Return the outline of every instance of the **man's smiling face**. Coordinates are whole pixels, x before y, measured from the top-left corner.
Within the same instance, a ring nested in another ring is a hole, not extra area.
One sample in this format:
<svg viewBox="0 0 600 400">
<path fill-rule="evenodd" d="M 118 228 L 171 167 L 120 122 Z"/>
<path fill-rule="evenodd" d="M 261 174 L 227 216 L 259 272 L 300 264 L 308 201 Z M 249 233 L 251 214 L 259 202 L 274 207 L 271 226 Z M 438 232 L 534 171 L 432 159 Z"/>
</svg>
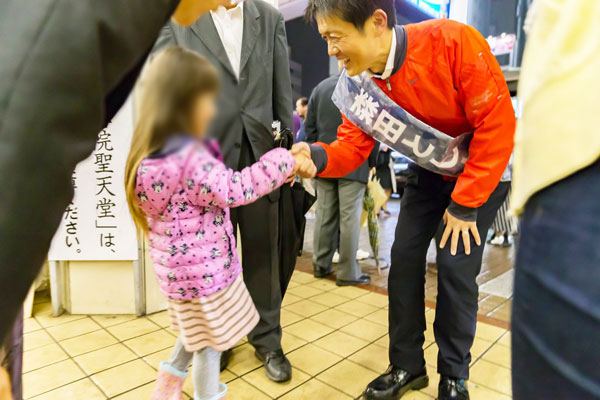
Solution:
<svg viewBox="0 0 600 400">
<path fill-rule="evenodd" d="M 322 36 L 327 42 L 329 55 L 337 58 L 343 65 L 349 75 L 354 76 L 359 74 L 367 70 L 372 66 L 373 58 L 373 41 L 375 34 L 371 24 L 367 20 L 362 31 L 358 29 L 351 23 L 345 21 L 334 15 L 321 15 L 316 18 L 319 31 Z"/>
</svg>

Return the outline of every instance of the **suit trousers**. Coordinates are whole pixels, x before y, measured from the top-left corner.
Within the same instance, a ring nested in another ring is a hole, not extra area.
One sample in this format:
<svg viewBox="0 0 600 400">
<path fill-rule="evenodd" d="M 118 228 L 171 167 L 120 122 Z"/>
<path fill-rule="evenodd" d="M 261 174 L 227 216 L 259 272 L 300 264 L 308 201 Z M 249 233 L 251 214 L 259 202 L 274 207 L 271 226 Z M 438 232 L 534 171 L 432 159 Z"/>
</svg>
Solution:
<svg viewBox="0 0 600 400">
<path fill-rule="evenodd" d="M 339 229 L 339 251 L 340 257 L 337 269 L 337 280 L 357 280 L 362 274 L 361 269 L 356 259 L 356 253 L 359 245 L 360 227 L 363 199 L 366 185 L 360 182 L 344 179 L 316 179 L 317 199 L 316 219 L 314 237 L 313 263 L 315 267 L 331 270 L 332 258 L 337 247 L 337 238 Z"/>
<path fill-rule="evenodd" d="M 280 349 L 282 332 L 280 321 L 280 316 L 282 297 L 280 281 L 278 247 L 279 204 L 270 200 L 268 196 L 264 196 L 255 202 L 246 206 L 231 209 L 231 216 L 234 227 L 240 230 L 242 253 L 243 275 L 246 286 L 260 315 L 260 321 L 248 337 L 249 342 L 259 351 L 266 352 Z M 244 131 L 241 147 L 239 170 L 251 166 L 256 160 L 245 132 Z"/>
<path fill-rule="evenodd" d="M 391 257 L 391 266 L 388 283 L 389 301 L 389 328 L 390 340 L 389 357 L 392 364 L 414 374 L 418 373 L 425 365 L 423 348 L 426 323 L 424 311 L 425 305 L 425 280 L 426 254 L 430 243 L 450 202 L 455 182 L 446 180 L 441 176 L 412 165 L 401 205 Z M 443 375 L 459 378 L 468 379 L 471 359 L 470 349 L 473 343 L 476 328 L 478 304 L 478 288 L 476 278 L 481 269 L 486 234 L 506 196 L 511 183 L 500 183 L 485 204 L 478 209 L 477 226 L 482 239 L 482 246 L 477 246 L 471 235 L 471 255 L 466 255 L 461 238 L 456 256 L 450 255 L 450 242 L 437 252 L 438 282 L 438 293 L 434 333 L 439 350 L 438 357 L 438 372 Z"/>
</svg>

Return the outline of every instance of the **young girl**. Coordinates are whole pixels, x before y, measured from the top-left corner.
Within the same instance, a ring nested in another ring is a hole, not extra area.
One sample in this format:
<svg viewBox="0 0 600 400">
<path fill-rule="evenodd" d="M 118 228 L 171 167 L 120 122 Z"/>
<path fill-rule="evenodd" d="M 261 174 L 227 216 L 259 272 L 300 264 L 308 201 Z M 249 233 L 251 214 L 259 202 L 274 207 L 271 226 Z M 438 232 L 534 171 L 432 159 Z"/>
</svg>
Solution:
<svg viewBox="0 0 600 400">
<path fill-rule="evenodd" d="M 201 140 L 208 125 L 215 114 L 214 101 L 218 88 L 217 72 L 204 58 L 179 47 L 171 47 L 155 57 L 142 78 L 140 93 L 139 116 L 126 169 L 126 184 L 128 201 L 135 223 L 148 232 L 154 266 L 161 290 L 168 299 L 172 328 L 180 333 L 169 362 L 162 362 L 152 400 L 179 400 L 189 365 L 193 359 L 194 400 L 223 399 L 226 393 L 226 385 L 219 383 L 220 354 L 234 345 L 251 331 L 260 319 L 240 274 L 242 269 L 238 258 L 229 208 L 248 204 L 269 193 L 283 184 L 293 171 L 296 159 L 287 150 L 275 149 L 264 155 L 259 162 L 240 172 L 235 172 L 225 167 L 215 145 Z"/>
</svg>

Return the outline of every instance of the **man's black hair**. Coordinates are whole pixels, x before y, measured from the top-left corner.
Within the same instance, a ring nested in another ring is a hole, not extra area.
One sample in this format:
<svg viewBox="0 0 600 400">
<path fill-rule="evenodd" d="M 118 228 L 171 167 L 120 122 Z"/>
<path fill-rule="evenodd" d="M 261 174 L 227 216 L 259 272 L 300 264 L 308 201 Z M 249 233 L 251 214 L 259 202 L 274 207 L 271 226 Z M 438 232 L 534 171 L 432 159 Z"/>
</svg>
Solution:
<svg viewBox="0 0 600 400">
<path fill-rule="evenodd" d="M 309 102 L 309 99 L 306 97 L 302 97 L 297 100 L 300 101 L 302 106 L 307 106 Z"/>
<path fill-rule="evenodd" d="M 392 29 L 396 24 L 396 15 L 395 11 L 394 0 L 310 0 L 304 17 L 309 21 L 314 21 L 318 15 L 334 15 L 345 21 L 353 24 L 357 29 L 362 31 L 367 20 L 374 14 L 376 10 L 381 9 L 387 14 L 388 20 L 388 28 Z"/>
</svg>

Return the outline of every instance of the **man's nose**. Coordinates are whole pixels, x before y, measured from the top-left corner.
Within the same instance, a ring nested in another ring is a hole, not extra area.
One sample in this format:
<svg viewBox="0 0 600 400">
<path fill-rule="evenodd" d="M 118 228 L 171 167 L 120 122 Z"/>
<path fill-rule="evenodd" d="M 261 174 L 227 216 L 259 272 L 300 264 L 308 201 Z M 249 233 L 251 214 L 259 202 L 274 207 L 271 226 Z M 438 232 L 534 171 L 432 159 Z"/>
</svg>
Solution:
<svg viewBox="0 0 600 400">
<path fill-rule="evenodd" d="M 336 46 L 328 42 L 328 52 L 329 56 L 336 56 L 339 52 L 339 51 Z"/>
</svg>

